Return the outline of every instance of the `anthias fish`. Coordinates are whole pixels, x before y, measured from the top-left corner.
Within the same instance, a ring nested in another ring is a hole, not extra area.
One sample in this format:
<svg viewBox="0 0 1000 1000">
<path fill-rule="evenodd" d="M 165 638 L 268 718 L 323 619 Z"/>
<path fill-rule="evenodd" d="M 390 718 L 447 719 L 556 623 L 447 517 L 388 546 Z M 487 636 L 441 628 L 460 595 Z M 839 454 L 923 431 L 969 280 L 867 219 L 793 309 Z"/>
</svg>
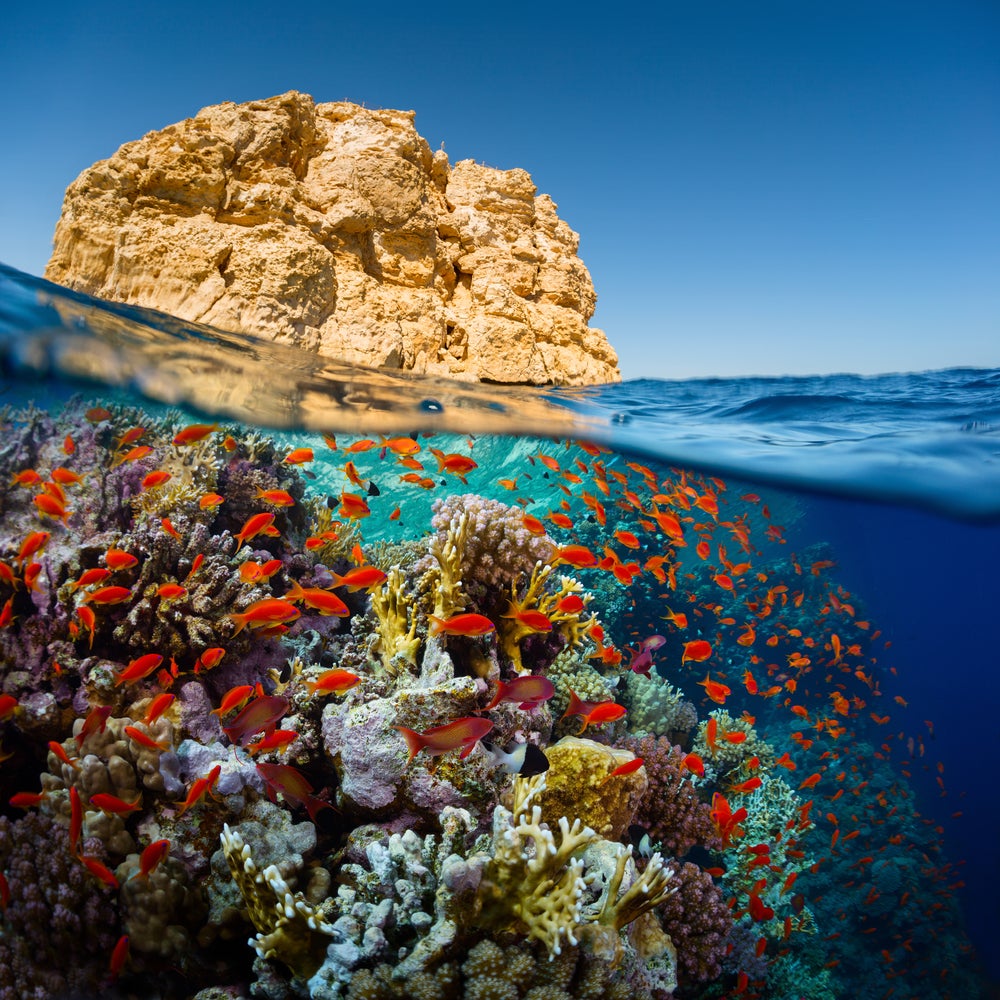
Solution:
<svg viewBox="0 0 1000 1000">
<path fill-rule="evenodd" d="M 422 733 L 400 726 L 395 727 L 402 735 L 409 750 L 408 763 L 422 750 L 434 757 L 461 748 L 460 759 L 464 759 L 471 753 L 477 742 L 492 730 L 494 722 L 478 717 L 466 717 L 446 724 L 428 729 Z"/>
</svg>

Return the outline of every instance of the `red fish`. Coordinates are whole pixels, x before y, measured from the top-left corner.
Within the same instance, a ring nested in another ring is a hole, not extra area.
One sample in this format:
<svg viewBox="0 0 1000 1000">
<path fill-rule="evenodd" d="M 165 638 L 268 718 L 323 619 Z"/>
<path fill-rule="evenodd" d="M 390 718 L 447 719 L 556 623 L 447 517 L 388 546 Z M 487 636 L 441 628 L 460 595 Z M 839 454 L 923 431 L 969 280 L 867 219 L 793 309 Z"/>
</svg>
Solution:
<svg viewBox="0 0 1000 1000">
<path fill-rule="evenodd" d="M 64 526 L 73 512 L 66 509 L 65 505 L 61 503 L 54 497 L 46 493 L 34 496 L 33 501 L 40 514 L 62 521 Z"/>
<path fill-rule="evenodd" d="M 298 732 L 291 730 L 275 729 L 273 732 L 254 743 L 249 744 L 246 749 L 251 755 L 285 748 L 300 736 Z"/>
<path fill-rule="evenodd" d="M 146 677 L 157 669 L 163 660 L 163 656 L 155 653 L 149 653 L 132 660 L 124 670 L 114 675 L 116 687 L 124 683 L 129 684 L 134 683 Z"/>
<path fill-rule="evenodd" d="M 116 571 L 131 568 L 138 564 L 138 558 L 131 554 L 122 550 L 112 547 L 107 550 L 104 557 L 106 566 L 111 570 Z"/>
<path fill-rule="evenodd" d="M 305 464 L 313 461 L 314 455 L 313 449 L 306 447 L 291 450 L 282 461 L 286 464 Z"/>
<path fill-rule="evenodd" d="M 531 710 L 551 698 L 554 693 L 554 687 L 551 681 L 544 676 L 528 674 L 515 678 L 509 682 L 499 681 L 496 693 L 493 698 L 481 711 L 489 711 L 502 702 L 517 703 L 522 710 Z"/>
<path fill-rule="evenodd" d="M 626 709 L 622 706 L 611 701 L 601 703 L 583 717 L 583 725 L 577 734 L 578 736 L 585 731 L 589 725 L 599 725 L 622 718 L 626 713 Z"/>
<path fill-rule="evenodd" d="M 102 863 L 98 859 L 80 854 L 78 858 L 82 864 L 86 867 L 89 872 L 110 888 L 115 889 L 119 889 L 119 884 L 117 879 L 113 873 Z"/>
<path fill-rule="evenodd" d="M 600 783 L 602 785 L 607 781 L 614 777 L 627 775 L 633 773 L 643 766 L 645 760 L 640 757 L 636 757 L 631 760 L 621 764 L 616 767 L 605 776 Z"/>
<path fill-rule="evenodd" d="M 578 614 L 584 610 L 584 603 L 581 597 L 575 594 L 569 594 L 559 600 L 555 606 L 555 611 L 565 614 Z"/>
<path fill-rule="evenodd" d="M 303 588 L 293 580 L 291 588 L 284 596 L 287 601 L 302 602 L 322 615 L 332 615 L 342 617 L 348 616 L 350 612 L 348 607 L 338 596 L 320 588 Z"/>
<path fill-rule="evenodd" d="M 294 605 L 283 599 L 267 598 L 251 604 L 243 613 L 230 613 L 228 617 L 238 624 L 233 637 L 248 625 L 252 628 L 259 628 L 272 626 L 281 623 L 286 623 L 300 617 L 300 612 Z"/>
<path fill-rule="evenodd" d="M 536 633 L 546 633 L 552 630 L 553 624 L 549 617 L 537 609 L 530 609 L 518 610 L 512 605 L 508 613 L 501 617 L 514 620 L 524 627 Z"/>
<path fill-rule="evenodd" d="M 162 839 L 151 842 L 140 855 L 140 865 L 138 875 L 142 877 L 148 877 L 169 854 L 171 843 L 168 839 Z"/>
<path fill-rule="evenodd" d="M 203 651 L 195 662 L 194 671 L 196 674 L 202 671 L 206 671 L 216 667 L 225 654 L 225 649 L 221 647 L 213 647 Z"/>
<path fill-rule="evenodd" d="M 556 548 L 554 563 L 564 562 L 577 568 L 591 568 L 598 565 L 598 560 L 596 556 L 588 547 L 581 545 L 569 545 Z"/>
<path fill-rule="evenodd" d="M 452 617 L 446 620 L 435 616 L 430 616 L 430 632 L 435 635 L 442 634 L 453 636 L 480 636 L 495 632 L 495 624 L 483 615 L 472 613 L 464 613 Z"/>
<path fill-rule="evenodd" d="M 166 753 L 170 748 L 170 743 L 167 741 L 156 741 L 147 733 L 134 726 L 124 726 L 123 731 L 131 740 L 148 749 L 157 749 Z"/>
<path fill-rule="evenodd" d="M 161 598 L 167 600 L 173 600 L 185 595 L 188 590 L 183 586 L 176 583 L 169 583 L 158 586 L 157 590 L 157 595 Z"/>
<path fill-rule="evenodd" d="M 164 470 L 157 470 L 147 474 L 140 483 L 143 490 L 156 488 L 165 484 L 172 478 L 172 474 Z"/>
<path fill-rule="evenodd" d="M 341 694 L 359 684 L 361 680 L 359 676 L 349 671 L 337 668 L 325 671 L 315 680 L 306 680 L 306 686 L 310 694 L 320 693 L 325 694 L 330 693 Z"/>
<path fill-rule="evenodd" d="M 225 693 L 218 708 L 214 709 L 211 713 L 221 717 L 243 706 L 254 692 L 254 685 L 240 685 L 232 688 Z"/>
<path fill-rule="evenodd" d="M 387 574 L 375 566 L 359 566 L 342 575 L 332 574 L 335 587 L 347 587 L 352 593 L 362 589 L 369 589 L 381 585 L 387 578 Z"/>
<path fill-rule="evenodd" d="M 293 497 L 286 491 L 276 489 L 272 490 L 265 490 L 257 488 L 256 499 L 261 499 L 274 506 L 285 507 L 294 505 L 295 501 Z"/>
<path fill-rule="evenodd" d="M 81 587 L 91 586 L 103 582 L 111 576 L 111 570 L 99 567 L 85 571 L 76 581 L 70 583 L 70 588 L 74 591 Z"/>
<path fill-rule="evenodd" d="M 211 792 L 221 773 L 221 765 L 215 765 L 207 776 L 198 779 L 193 783 L 185 800 L 179 808 L 178 817 L 182 816 L 188 809 L 192 807 L 207 793 Z"/>
<path fill-rule="evenodd" d="M 135 800 L 128 802 L 112 794 L 103 792 L 90 795 L 90 804 L 109 814 L 118 815 L 125 815 L 141 810 L 142 792 L 138 794 Z"/>
<path fill-rule="evenodd" d="M 18 708 L 18 701 L 14 696 L 7 694 L 0 694 L 0 721 L 5 721 L 12 718 Z"/>
<path fill-rule="evenodd" d="M 112 706 L 97 706 L 90 711 L 84 720 L 83 724 L 76 736 L 78 747 L 82 747 L 88 736 L 94 733 L 103 734 L 106 728 L 107 721 L 111 714 Z"/>
<path fill-rule="evenodd" d="M 401 733 L 407 745 L 409 753 L 407 762 L 411 761 L 421 750 L 426 750 L 430 756 L 435 757 L 456 749 L 461 748 L 460 759 L 467 757 L 473 750 L 477 742 L 488 734 L 493 729 L 493 722 L 479 717 L 466 717 L 443 725 L 433 727 L 421 733 L 399 726 L 394 727 Z"/>
<path fill-rule="evenodd" d="M 724 704 L 727 696 L 731 694 L 731 689 L 727 686 L 719 682 L 712 681 L 707 673 L 705 680 L 701 682 L 698 682 L 699 686 L 703 686 L 709 699 L 718 704 Z"/>
<path fill-rule="evenodd" d="M 46 531 L 37 531 L 29 534 L 25 539 L 20 548 L 18 555 L 18 562 L 23 566 L 28 559 L 42 549 L 51 538 L 51 534 Z"/>
<path fill-rule="evenodd" d="M 25 809 L 37 807 L 43 800 L 47 798 L 47 792 L 43 791 L 38 793 L 24 792 L 16 793 L 10 797 L 8 804 L 16 808 Z"/>
<path fill-rule="evenodd" d="M 291 807 L 304 806 L 315 824 L 318 811 L 324 808 L 333 808 L 330 804 L 321 800 L 312 794 L 313 787 L 301 772 L 289 765 L 279 764 L 257 763 L 256 768 L 266 784 L 270 800 L 276 803 L 276 797 L 279 792 Z"/>
<path fill-rule="evenodd" d="M 683 766 L 699 777 L 704 777 L 705 773 L 704 763 L 698 755 L 693 753 L 689 753 L 683 758 L 682 762 Z"/>
<path fill-rule="evenodd" d="M 268 512 L 263 512 L 254 515 L 247 519 L 241 530 L 235 537 L 240 546 L 263 532 L 272 525 L 275 518 L 275 514 Z"/>
<path fill-rule="evenodd" d="M 155 697 L 149 706 L 142 720 L 143 725 L 149 726 L 154 722 L 168 709 L 175 699 L 175 695 L 168 693 L 164 693 Z"/>
<path fill-rule="evenodd" d="M 688 661 L 697 662 L 703 662 L 711 657 L 712 653 L 712 648 L 709 642 L 705 640 L 693 640 L 684 644 L 681 665 Z"/>
<path fill-rule="evenodd" d="M 172 441 L 175 446 L 185 446 L 202 440 L 214 431 L 218 429 L 218 424 L 193 424 L 186 427 L 176 434 Z"/>
<path fill-rule="evenodd" d="M 245 746 L 257 733 L 270 731 L 276 728 L 277 724 L 289 709 L 289 702 L 284 698 L 272 695 L 256 698 L 247 705 L 228 726 L 222 728 L 230 741 Z"/>
<path fill-rule="evenodd" d="M 224 497 L 217 493 L 210 492 L 203 495 L 199 500 L 199 507 L 204 510 L 213 509 L 219 506 L 225 501 Z"/>
</svg>

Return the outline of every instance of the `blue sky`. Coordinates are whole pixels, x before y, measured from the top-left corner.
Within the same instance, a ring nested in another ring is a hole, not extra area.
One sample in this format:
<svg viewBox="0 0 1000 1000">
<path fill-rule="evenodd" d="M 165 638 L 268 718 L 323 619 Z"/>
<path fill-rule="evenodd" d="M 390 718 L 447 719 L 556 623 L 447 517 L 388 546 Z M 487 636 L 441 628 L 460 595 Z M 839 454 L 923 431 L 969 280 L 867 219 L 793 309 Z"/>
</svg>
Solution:
<svg viewBox="0 0 1000 1000">
<path fill-rule="evenodd" d="M 173 3 L 156 10 L 97 2 L 15 7 L 0 36 L 0 135 L 0 261 L 37 275 L 44 269 L 65 188 L 80 171 L 128 141 L 224 100 L 246 101 L 298 88 L 316 98 L 416 110 L 416 126 L 435 149 L 443 142 L 450 157 L 526 169 L 577 232 L 600 299 L 594 323 L 608 331 L 626 378 L 901 370 L 1000 364 L 1000 8 L 995 0 L 676 2 L 606 6 L 589 15 L 580 4 L 377 5 L 325 3 Z"/>
</svg>

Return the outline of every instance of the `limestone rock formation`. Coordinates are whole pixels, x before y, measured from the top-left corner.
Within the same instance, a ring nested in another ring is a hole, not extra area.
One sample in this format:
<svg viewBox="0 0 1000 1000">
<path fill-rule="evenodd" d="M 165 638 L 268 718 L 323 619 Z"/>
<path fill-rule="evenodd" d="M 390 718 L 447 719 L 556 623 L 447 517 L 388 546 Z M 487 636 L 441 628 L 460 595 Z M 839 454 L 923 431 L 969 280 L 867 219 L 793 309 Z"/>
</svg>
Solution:
<svg viewBox="0 0 1000 1000">
<path fill-rule="evenodd" d="M 182 318 L 302 346 L 350 363 L 508 383 L 588 384 L 618 380 L 617 358 L 602 331 L 587 327 L 597 301 L 588 271 L 577 256 L 578 238 L 523 169 L 500 170 L 464 160 L 451 166 L 444 151 L 433 152 L 414 128 L 414 112 L 368 109 L 346 102 L 315 104 L 308 95 L 292 92 L 263 101 L 211 106 L 192 118 L 122 146 L 115 155 L 85 170 L 67 190 L 46 278 L 106 299 L 156 308 Z"/>
</svg>

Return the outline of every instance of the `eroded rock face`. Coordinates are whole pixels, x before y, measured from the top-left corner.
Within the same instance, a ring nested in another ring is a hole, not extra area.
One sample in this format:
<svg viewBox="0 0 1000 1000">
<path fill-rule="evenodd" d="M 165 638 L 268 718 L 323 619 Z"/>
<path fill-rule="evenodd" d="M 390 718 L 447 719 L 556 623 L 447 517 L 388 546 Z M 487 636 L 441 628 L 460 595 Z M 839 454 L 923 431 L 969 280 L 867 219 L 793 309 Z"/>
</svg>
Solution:
<svg viewBox="0 0 1000 1000">
<path fill-rule="evenodd" d="M 589 274 L 577 255 L 578 238 L 522 169 L 498 170 L 466 160 L 451 166 L 443 150 L 433 153 L 414 127 L 413 112 L 368 109 L 346 102 L 315 104 L 308 95 L 292 92 L 263 101 L 207 107 L 195 117 L 122 146 L 115 155 L 84 171 L 67 190 L 46 278 L 103 298 L 155 308 L 185 319 L 296 344 L 351 363 L 498 382 L 584 384 L 619 380 L 617 358 L 602 331 L 587 326 L 597 301 Z"/>
</svg>

